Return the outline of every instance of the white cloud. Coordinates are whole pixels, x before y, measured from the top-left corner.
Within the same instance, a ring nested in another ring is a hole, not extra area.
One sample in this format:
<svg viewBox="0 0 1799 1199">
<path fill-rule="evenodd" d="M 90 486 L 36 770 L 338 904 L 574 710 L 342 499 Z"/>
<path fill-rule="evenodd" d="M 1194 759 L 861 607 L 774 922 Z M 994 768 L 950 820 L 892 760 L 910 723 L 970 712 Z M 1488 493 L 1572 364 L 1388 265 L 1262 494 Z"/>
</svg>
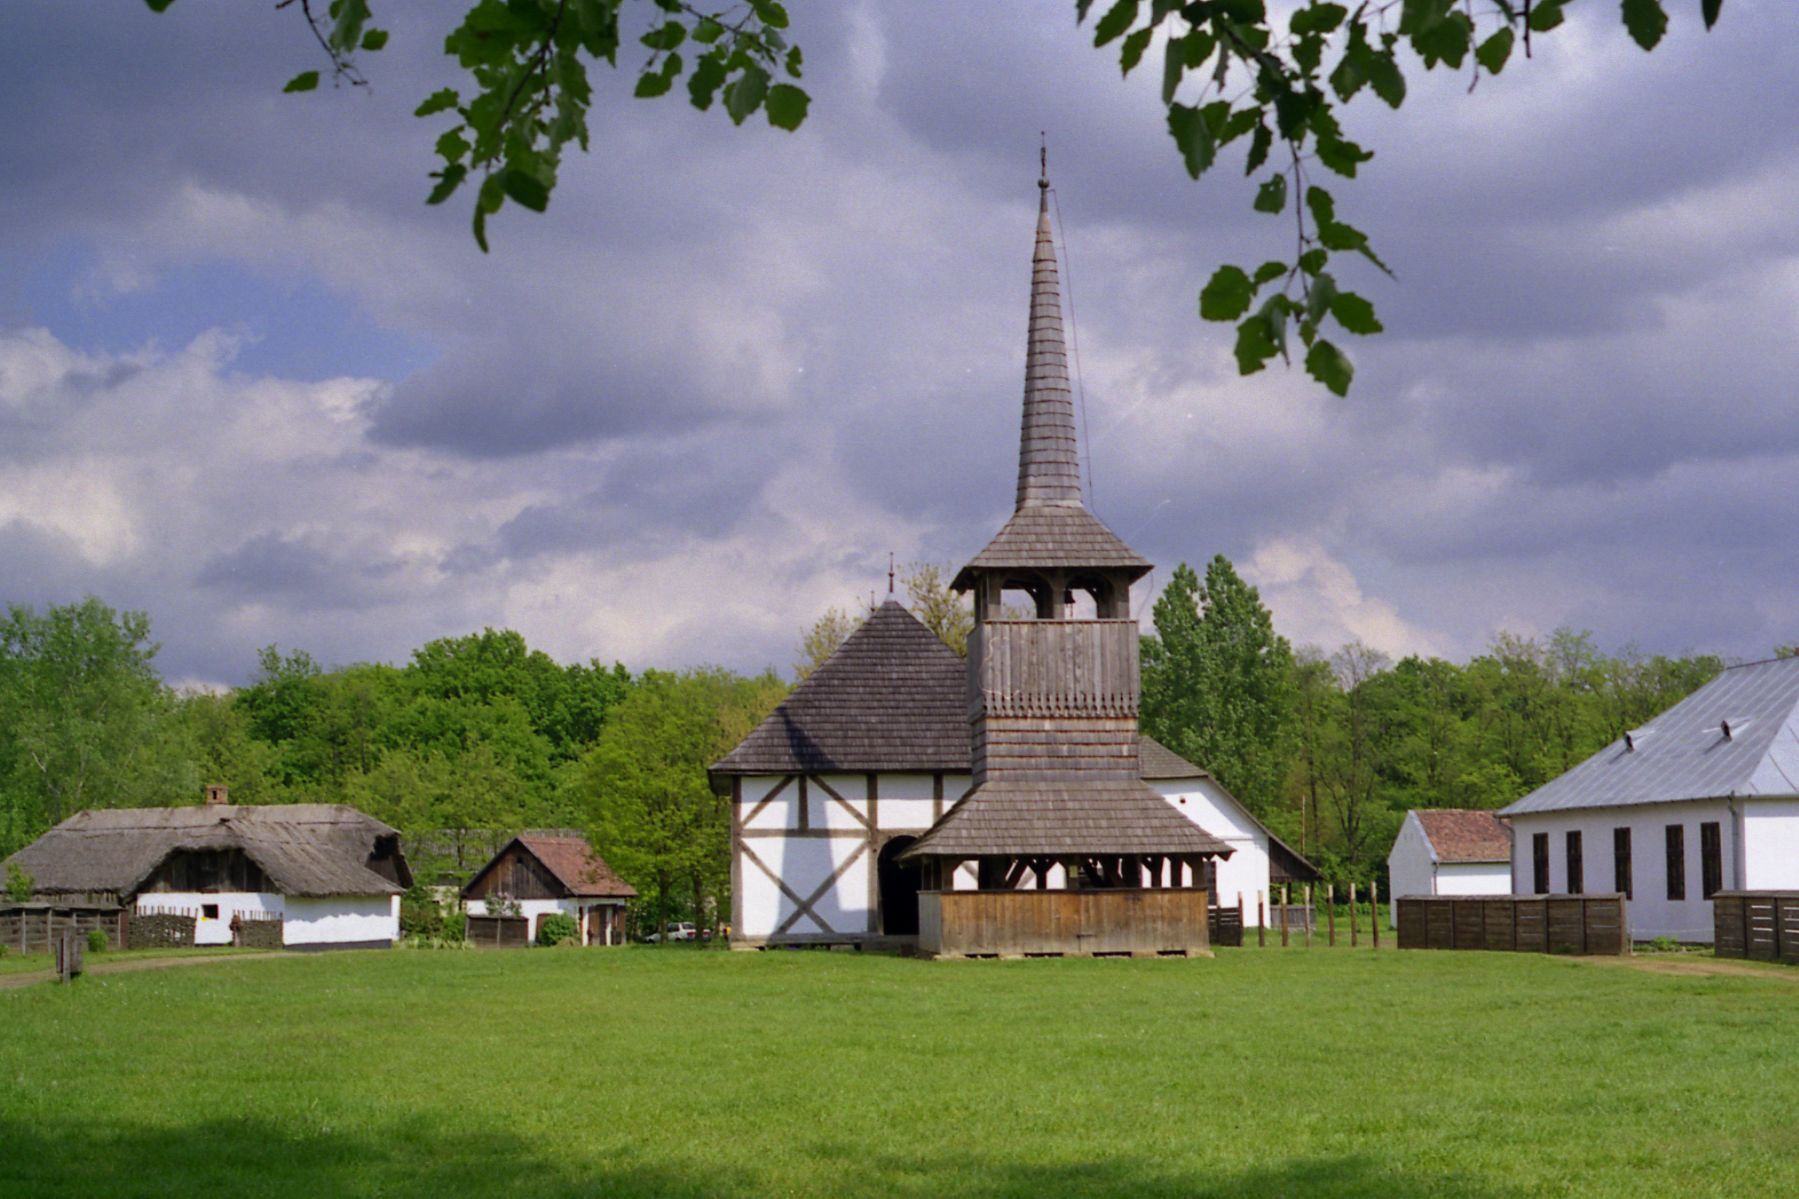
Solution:
<svg viewBox="0 0 1799 1199">
<path fill-rule="evenodd" d="M 1445 638 L 1406 620 L 1391 601 L 1365 595 L 1352 570 L 1315 540 L 1288 537 L 1261 544 L 1243 567 L 1243 576 L 1258 589 L 1280 632 L 1296 644 L 1316 644 L 1328 650 L 1357 640 L 1397 658 L 1412 654 L 1429 656 L 1445 654 Z"/>
</svg>

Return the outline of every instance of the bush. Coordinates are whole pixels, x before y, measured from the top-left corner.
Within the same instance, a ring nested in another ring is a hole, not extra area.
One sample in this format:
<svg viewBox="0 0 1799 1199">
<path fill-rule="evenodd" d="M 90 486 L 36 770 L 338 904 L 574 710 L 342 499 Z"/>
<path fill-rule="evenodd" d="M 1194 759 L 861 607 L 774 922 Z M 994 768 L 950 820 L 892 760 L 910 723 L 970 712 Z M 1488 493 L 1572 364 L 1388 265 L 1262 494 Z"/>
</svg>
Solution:
<svg viewBox="0 0 1799 1199">
<path fill-rule="evenodd" d="M 551 946 L 568 943 L 576 943 L 579 939 L 579 926 L 574 918 L 564 913 L 552 913 L 540 918 L 536 941 L 539 946 Z"/>
<path fill-rule="evenodd" d="M 1678 941 L 1673 936 L 1659 936 L 1649 941 L 1649 947 L 1653 950 L 1659 952 L 1673 952 L 1679 950 L 1680 946 Z"/>
<path fill-rule="evenodd" d="M 421 886 L 416 886 L 403 895 L 400 916 L 400 927 L 403 935 L 417 935 L 429 938 L 442 936 L 444 926 L 444 916 L 441 908 L 429 891 Z"/>
<path fill-rule="evenodd" d="M 459 909 L 449 913 L 443 917 L 440 932 L 441 939 L 448 942 L 466 942 L 467 912 Z"/>
<path fill-rule="evenodd" d="M 0 958 L 5 957 L 8 951 L 8 946 L 4 943 L 0 943 Z"/>
<path fill-rule="evenodd" d="M 108 938 L 103 929 L 92 929 L 87 936 L 87 948 L 89 952 L 97 954 L 104 952 L 108 949 Z"/>
</svg>

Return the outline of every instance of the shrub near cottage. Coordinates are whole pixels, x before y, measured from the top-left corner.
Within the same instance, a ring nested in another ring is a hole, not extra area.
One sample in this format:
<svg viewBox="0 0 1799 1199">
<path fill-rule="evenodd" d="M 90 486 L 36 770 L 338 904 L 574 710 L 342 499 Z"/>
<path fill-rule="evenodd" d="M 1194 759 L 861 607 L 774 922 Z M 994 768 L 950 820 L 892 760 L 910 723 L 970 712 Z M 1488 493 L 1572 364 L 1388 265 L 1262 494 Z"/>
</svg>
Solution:
<svg viewBox="0 0 1799 1199">
<path fill-rule="evenodd" d="M 579 928 L 574 918 L 564 913 L 551 913 L 543 917 L 539 923 L 536 942 L 539 946 L 551 946 L 576 943 L 579 938 Z"/>
<path fill-rule="evenodd" d="M 87 936 L 87 948 L 90 953 L 102 953 L 108 949 L 108 939 L 103 929 L 92 929 Z"/>
</svg>

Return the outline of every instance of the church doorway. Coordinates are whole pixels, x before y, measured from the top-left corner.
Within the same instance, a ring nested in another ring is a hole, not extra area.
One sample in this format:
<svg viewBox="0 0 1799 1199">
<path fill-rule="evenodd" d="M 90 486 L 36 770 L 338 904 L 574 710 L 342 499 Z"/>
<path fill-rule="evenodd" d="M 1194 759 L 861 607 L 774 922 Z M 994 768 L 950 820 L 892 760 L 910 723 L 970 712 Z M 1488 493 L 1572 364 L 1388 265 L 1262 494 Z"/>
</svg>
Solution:
<svg viewBox="0 0 1799 1199">
<path fill-rule="evenodd" d="M 915 936 L 918 932 L 918 895 L 921 878 L 920 866 L 916 863 L 901 863 L 896 859 L 918 839 L 910 835 L 891 838 L 881 849 L 878 858 L 878 874 L 883 934 L 890 936 Z"/>
</svg>

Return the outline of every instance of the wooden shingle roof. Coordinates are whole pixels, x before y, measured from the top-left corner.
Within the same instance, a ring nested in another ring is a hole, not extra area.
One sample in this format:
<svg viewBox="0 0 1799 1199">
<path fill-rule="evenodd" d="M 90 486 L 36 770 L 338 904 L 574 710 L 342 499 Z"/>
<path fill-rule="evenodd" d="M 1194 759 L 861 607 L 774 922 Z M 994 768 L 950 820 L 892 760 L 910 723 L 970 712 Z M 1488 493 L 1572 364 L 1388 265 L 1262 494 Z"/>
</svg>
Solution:
<svg viewBox="0 0 1799 1199">
<path fill-rule="evenodd" d="M 896 601 L 889 598 L 759 726 L 711 770 L 716 775 L 811 773 L 830 771 L 968 771 L 972 757 L 965 693 L 966 663 Z"/>
<path fill-rule="evenodd" d="M 1206 855 L 1229 857 L 1234 849 L 1181 816 L 1163 798 L 1136 780 L 1068 780 L 1052 782 L 995 781 L 985 784 L 958 802 L 936 825 L 903 854 L 903 858 L 1006 856 Z"/>
<path fill-rule="evenodd" d="M 959 591 L 973 587 L 973 572 L 1019 568 L 1044 569 L 1085 567 L 1129 570 L 1133 580 L 1151 570 L 1151 563 L 1134 552 L 1084 507 L 1072 399 L 1068 376 L 1057 267 L 1047 207 L 1047 180 L 1043 180 L 1034 254 L 1015 513 L 986 548 L 958 573 L 953 585 Z"/>
</svg>

